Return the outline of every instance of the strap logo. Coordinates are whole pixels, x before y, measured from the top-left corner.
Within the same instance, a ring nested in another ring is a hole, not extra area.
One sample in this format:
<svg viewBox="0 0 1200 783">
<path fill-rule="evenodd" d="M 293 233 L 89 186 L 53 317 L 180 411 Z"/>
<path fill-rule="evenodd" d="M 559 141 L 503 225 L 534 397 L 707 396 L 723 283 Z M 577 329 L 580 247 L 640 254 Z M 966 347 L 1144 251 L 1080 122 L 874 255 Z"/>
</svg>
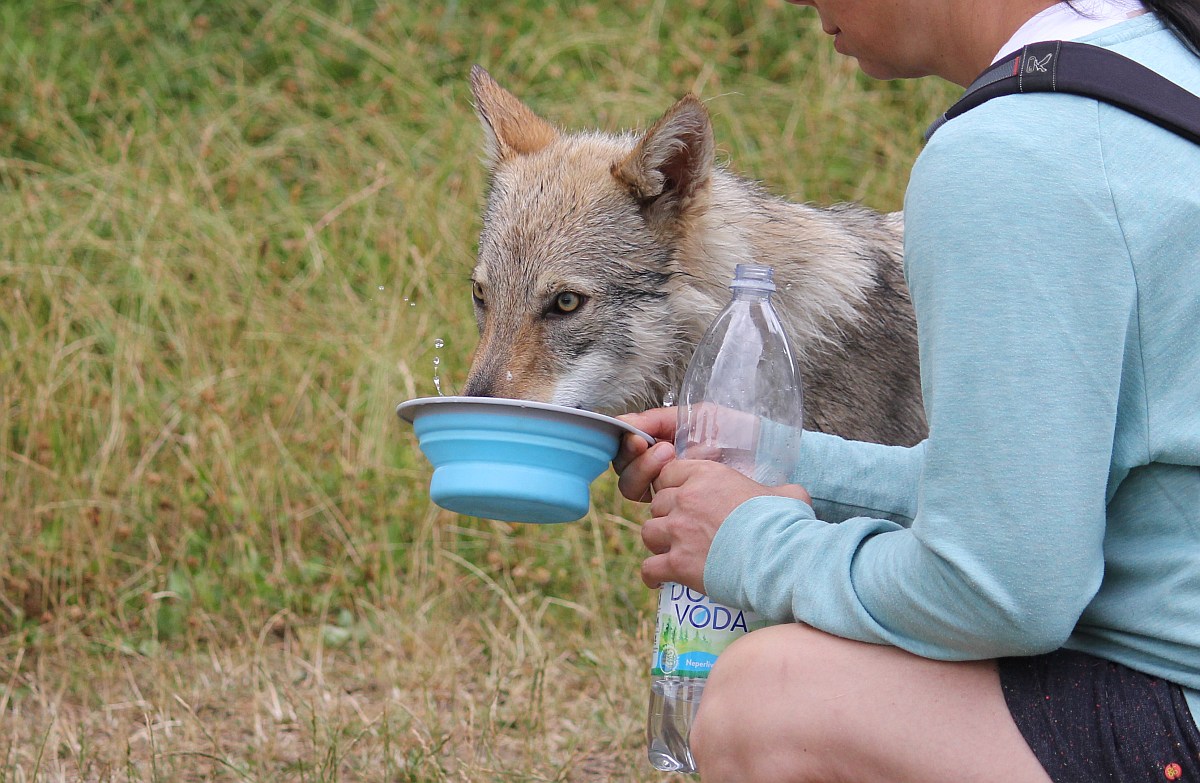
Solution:
<svg viewBox="0 0 1200 783">
<path fill-rule="evenodd" d="M 1040 59 L 1035 56 L 1027 56 L 1024 70 L 1026 74 L 1043 73 L 1048 73 L 1048 67 L 1054 55 L 1053 53 L 1048 53 Z"/>
</svg>

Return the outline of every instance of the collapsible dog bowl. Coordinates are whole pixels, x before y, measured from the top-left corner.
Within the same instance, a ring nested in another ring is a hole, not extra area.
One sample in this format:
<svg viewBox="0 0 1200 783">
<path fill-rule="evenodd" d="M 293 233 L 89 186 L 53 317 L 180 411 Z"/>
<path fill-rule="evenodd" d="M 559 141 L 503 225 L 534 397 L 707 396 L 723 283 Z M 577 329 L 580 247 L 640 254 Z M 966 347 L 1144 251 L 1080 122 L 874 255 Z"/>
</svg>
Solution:
<svg viewBox="0 0 1200 783">
<path fill-rule="evenodd" d="M 585 515 L 589 506 L 589 487 L 616 455 L 621 437 L 630 432 L 654 444 L 653 437 L 617 419 L 593 412 L 524 400 L 459 396 L 420 398 L 401 403 L 397 408 L 398 417 L 413 424 L 421 449 L 434 467 L 429 493 L 432 501 L 445 509 L 464 515 L 514 522 L 551 523 L 574 521 Z"/>
</svg>

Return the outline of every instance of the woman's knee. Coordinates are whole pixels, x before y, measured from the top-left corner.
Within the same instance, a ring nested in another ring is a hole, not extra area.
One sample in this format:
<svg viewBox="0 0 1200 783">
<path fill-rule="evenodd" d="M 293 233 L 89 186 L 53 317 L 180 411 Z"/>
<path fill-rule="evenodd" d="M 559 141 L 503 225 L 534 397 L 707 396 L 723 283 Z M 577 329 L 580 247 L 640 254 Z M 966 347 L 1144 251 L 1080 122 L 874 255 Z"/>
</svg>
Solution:
<svg viewBox="0 0 1200 783">
<path fill-rule="evenodd" d="M 789 624 L 767 627 L 742 637 L 721 653 L 707 681 L 703 703 L 718 702 L 729 711 L 736 704 L 763 704 L 782 696 L 782 689 L 799 685 L 814 673 L 812 665 L 829 656 L 837 655 L 837 645 L 844 645 L 845 641 L 800 624 Z M 715 716 L 718 711 L 712 710 L 709 714 Z"/>
<path fill-rule="evenodd" d="M 924 659 L 895 648 L 841 639 L 799 624 L 770 627 L 747 635 L 721 654 L 706 686 L 692 736 L 692 748 L 705 781 L 771 781 L 775 783 L 813 781 L 879 779 L 923 781 L 956 779 L 962 767 L 986 759 L 988 768 L 1005 769 L 996 779 L 1045 781 L 1045 776 L 1010 719 L 993 661 L 943 662 Z"/>
<path fill-rule="evenodd" d="M 805 717 L 814 713 L 796 700 L 797 695 L 812 691 L 803 681 L 820 671 L 820 667 L 805 665 L 823 655 L 823 649 L 832 638 L 805 626 L 791 625 L 769 627 L 744 636 L 722 653 L 708 679 L 692 733 L 691 748 L 707 781 L 773 779 L 765 771 L 780 762 L 780 747 L 784 748 L 789 779 L 803 779 L 804 760 L 795 757 L 797 736 L 819 730 L 816 720 L 807 728 Z M 781 743 L 781 733 L 787 733 L 787 746 Z"/>
</svg>

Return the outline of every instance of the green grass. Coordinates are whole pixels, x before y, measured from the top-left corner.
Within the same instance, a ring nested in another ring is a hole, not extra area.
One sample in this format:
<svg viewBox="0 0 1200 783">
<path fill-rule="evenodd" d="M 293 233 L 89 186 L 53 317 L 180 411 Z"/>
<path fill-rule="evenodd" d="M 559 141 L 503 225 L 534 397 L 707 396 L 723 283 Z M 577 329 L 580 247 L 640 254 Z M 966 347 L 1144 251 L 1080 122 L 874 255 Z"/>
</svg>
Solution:
<svg viewBox="0 0 1200 783">
<path fill-rule="evenodd" d="M 545 529 L 458 518 L 427 503 L 428 466 L 392 410 L 399 400 L 433 393 L 433 357 L 451 386 L 461 384 L 474 339 L 468 286 L 486 181 L 465 75 L 478 62 L 550 120 L 565 127 L 645 128 L 681 94 L 694 90 L 712 111 L 723 162 L 784 196 L 821 203 L 856 199 L 880 210 L 897 210 L 922 129 L 953 93 L 942 83 L 869 83 L 823 39 L 814 15 L 774 0 L 475 3 L 138 0 L 75 3 L 10 0 L 0 7 L 0 663 L 0 780 L 368 780 L 439 781 L 662 780 L 644 761 L 642 735 L 655 597 L 638 581 L 640 509 L 621 500 L 609 475 L 595 485 L 595 508 L 582 523 Z"/>
</svg>

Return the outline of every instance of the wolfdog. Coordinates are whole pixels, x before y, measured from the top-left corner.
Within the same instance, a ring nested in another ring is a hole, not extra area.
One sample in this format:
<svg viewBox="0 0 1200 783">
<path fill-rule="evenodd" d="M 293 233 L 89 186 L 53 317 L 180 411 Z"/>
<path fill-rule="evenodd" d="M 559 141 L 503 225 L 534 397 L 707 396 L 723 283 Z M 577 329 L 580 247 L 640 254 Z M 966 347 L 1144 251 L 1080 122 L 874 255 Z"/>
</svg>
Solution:
<svg viewBox="0 0 1200 783">
<path fill-rule="evenodd" d="M 475 108 L 482 125 L 490 181 L 472 286 L 480 338 L 463 394 L 528 399 L 616 414 L 660 405 L 679 385 L 696 343 L 729 297 L 728 287 L 736 263 L 767 264 L 775 269 L 776 305 L 789 337 L 804 384 L 805 427 L 859 440 L 910 446 L 925 436 L 913 315 L 902 271 L 902 217 L 847 204 L 823 208 L 789 202 L 714 164 L 715 136 L 706 107 L 691 94 L 681 98 L 645 134 L 559 131 L 475 65 L 470 76 Z"/>
</svg>

